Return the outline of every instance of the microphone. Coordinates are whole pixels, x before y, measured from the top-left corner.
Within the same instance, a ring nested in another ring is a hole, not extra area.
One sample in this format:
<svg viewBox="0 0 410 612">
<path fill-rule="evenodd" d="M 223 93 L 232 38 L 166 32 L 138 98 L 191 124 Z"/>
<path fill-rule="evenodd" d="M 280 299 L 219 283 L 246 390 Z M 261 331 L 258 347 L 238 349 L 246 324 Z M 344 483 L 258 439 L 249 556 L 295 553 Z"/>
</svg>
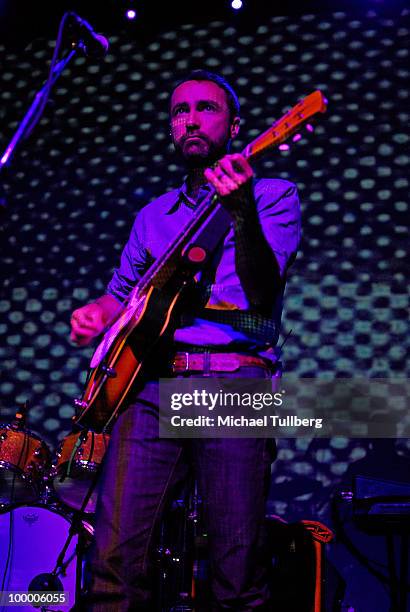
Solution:
<svg viewBox="0 0 410 612">
<path fill-rule="evenodd" d="M 85 55 L 89 56 L 102 58 L 107 54 L 109 47 L 109 42 L 107 38 L 101 34 L 97 34 L 89 23 L 74 12 L 70 12 L 69 14 L 72 18 L 74 22 L 73 27 L 76 31 L 71 34 L 72 42 L 75 43 L 81 42 Z"/>
</svg>

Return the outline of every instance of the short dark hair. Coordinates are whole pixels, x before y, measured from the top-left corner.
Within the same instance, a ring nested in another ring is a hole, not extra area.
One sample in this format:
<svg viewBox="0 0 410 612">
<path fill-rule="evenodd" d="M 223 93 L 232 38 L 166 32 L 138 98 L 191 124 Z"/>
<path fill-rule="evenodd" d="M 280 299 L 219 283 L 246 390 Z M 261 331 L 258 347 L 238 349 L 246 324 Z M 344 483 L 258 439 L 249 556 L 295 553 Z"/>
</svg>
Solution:
<svg viewBox="0 0 410 612">
<path fill-rule="evenodd" d="M 212 81 L 226 92 L 231 121 L 236 116 L 240 116 L 240 103 L 237 95 L 231 86 L 226 80 L 225 78 L 218 74 L 202 69 L 198 69 L 192 71 L 178 81 L 173 89 L 173 91 L 182 84 L 188 81 Z"/>
</svg>

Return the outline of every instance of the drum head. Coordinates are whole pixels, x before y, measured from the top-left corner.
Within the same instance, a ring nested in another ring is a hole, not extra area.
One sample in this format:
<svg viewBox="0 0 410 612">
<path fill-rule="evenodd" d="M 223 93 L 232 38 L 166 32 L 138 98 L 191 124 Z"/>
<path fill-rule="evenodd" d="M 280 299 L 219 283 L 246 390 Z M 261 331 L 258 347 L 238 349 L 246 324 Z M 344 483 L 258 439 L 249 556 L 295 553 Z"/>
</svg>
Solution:
<svg viewBox="0 0 410 612">
<path fill-rule="evenodd" d="M 70 521 L 59 512 L 45 507 L 34 506 L 21 506 L 0 515 L 0 574 L 1 580 L 5 579 L 3 591 L 11 591 L 28 592 L 30 583 L 41 575 L 53 572 L 58 558 L 66 541 L 70 526 Z M 76 570 L 77 561 L 76 550 L 78 535 L 72 538 L 63 560 L 69 561 L 65 575 L 59 575 L 57 580 L 61 582 L 62 590 L 69 592 L 69 605 L 65 610 L 71 608 L 75 602 Z M 28 612 L 33 612 L 35 607 L 28 605 L 19 605 L 18 610 Z M 47 609 L 56 610 L 62 610 L 62 604 L 56 605 L 47 604 Z M 0 607 L 0 612 L 10 607 Z"/>
</svg>

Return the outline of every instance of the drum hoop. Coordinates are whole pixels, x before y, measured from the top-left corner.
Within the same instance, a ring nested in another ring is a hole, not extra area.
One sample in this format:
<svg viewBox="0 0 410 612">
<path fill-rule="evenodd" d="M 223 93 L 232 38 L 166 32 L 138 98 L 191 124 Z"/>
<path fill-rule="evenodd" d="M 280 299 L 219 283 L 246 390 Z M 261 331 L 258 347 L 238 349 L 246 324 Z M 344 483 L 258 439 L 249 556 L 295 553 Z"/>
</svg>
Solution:
<svg viewBox="0 0 410 612">
<path fill-rule="evenodd" d="M 36 479 L 33 478 L 30 473 L 26 473 L 20 468 L 14 464 L 1 460 L 0 461 L 0 468 L 4 468 L 8 471 L 17 472 L 19 476 L 23 478 L 24 480 L 31 481 L 30 484 L 34 484 Z"/>
<path fill-rule="evenodd" d="M 23 429 L 19 429 L 15 428 L 10 424 L 0 424 L 0 430 L 2 429 L 6 429 L 12 432 L 25 434 L 32 438 L 41 442 L 43 446 L 49 450 L 49 448 L 47 445 L 39 435 L 30 430 L 25 428 Z"/>
<path fill-rule="evenodd" d="M 82 460 L 76 460 L 72 461 L 72 467 L 80 469 L 84 471 L 96 472 L 101 464 L 97 463 L 93 461 L 89 461 L 81 459 Z M 53 478 L 61 475 L 62 470 L 70 461 L 65 461 L 59 465 L 57 464 L 53 464 L 51 469 L 50 474 Z"/>
<path fill-rule="evenodd" d="M 71 517 L 69 512 L 63 508 L 60 507 L 59 504 L 52 504 L 44 502 L 32 503 L 21 503 L 13 507 L 10 511 L 14 511 L 20 509 L 29 508 L 33 508 L 50 511 L 54 514 L 61 516 L 63 518 L 71 525 L 72 521 L 72 517 Z"/>
<path fill-rule="evenodd" d="M 94 461 L 89 461 L 82 459 L 79 460 L 75 463 L 79 463 L 83 469 L 94 472 L 98 469 L 101 464 L 97 463 Z"/>
<path fill-rule="evenodd" d="M 28 503 L 16 505 L 4 511 L 0 511 L 0 516 L 19 509 L 22 508 L 36 508 L 50 511 L 54 514 L 64 519 L 68 524 L 68 528 L 71 528 L 73 517 L 77 511 L 75 510 L 70 510 L 69 507 L 63 507 L 60 502 L 50 504 L 46 502 L 31 503 L 33 504 Z M 78 537 L 86 535 L 89 537 L 94 537 L 94 527 L 92 523 L 84 517 L 80 518 L 81 532 L 76 532 L 73 537 Z"/>
</svg>

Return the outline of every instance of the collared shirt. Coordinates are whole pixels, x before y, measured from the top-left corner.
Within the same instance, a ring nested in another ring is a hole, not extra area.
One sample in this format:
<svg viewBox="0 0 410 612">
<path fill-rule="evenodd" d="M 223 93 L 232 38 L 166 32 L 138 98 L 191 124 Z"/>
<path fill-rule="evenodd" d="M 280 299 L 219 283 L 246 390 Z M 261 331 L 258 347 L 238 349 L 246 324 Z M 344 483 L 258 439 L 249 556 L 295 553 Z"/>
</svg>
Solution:
<svg viewBox="0 0 410 612">
<path fill-rule="evenodd" d="M 188 197 L 185 182 L 182 187 L 164 194 L 141 209 L 137 215 L 128 241 L 122 253 L 120 265 L 115 271 L 106 291 L 123 303 L 132 289 L 152 262 L 166 251 L 168 246 L 193 216 L 195 207 L 208 195 L 209 186 L 202 187 L 195 202 Z M 282 278 L 286 278 L 287 271 L 295 257 L 300 238 L 300 208 L 295 184 L 279 179 L 260 179 L 254 181 L 254 195 L 262 231 L 276 258 Z M 176 343 L 213 347 L 240 347 L 262 353 L 271 340 L 253 336 L 249 331 L 226 323 L 216 322 L 193 316 L 191 321 L 176 329 L 174 339 Z M 224 239 L 208 291 L 207 309 L 230 311 L 249 311 L 251 306 L 243 289 L 235 268 L 235 255 L 234 232 L 232 226 Z M 272 316 L 279 329 L 283 294 L 283 288 L 278 293 Z M 197 276 L 198 282 L 205 281 L 200 272 Z"/>
</svg>

